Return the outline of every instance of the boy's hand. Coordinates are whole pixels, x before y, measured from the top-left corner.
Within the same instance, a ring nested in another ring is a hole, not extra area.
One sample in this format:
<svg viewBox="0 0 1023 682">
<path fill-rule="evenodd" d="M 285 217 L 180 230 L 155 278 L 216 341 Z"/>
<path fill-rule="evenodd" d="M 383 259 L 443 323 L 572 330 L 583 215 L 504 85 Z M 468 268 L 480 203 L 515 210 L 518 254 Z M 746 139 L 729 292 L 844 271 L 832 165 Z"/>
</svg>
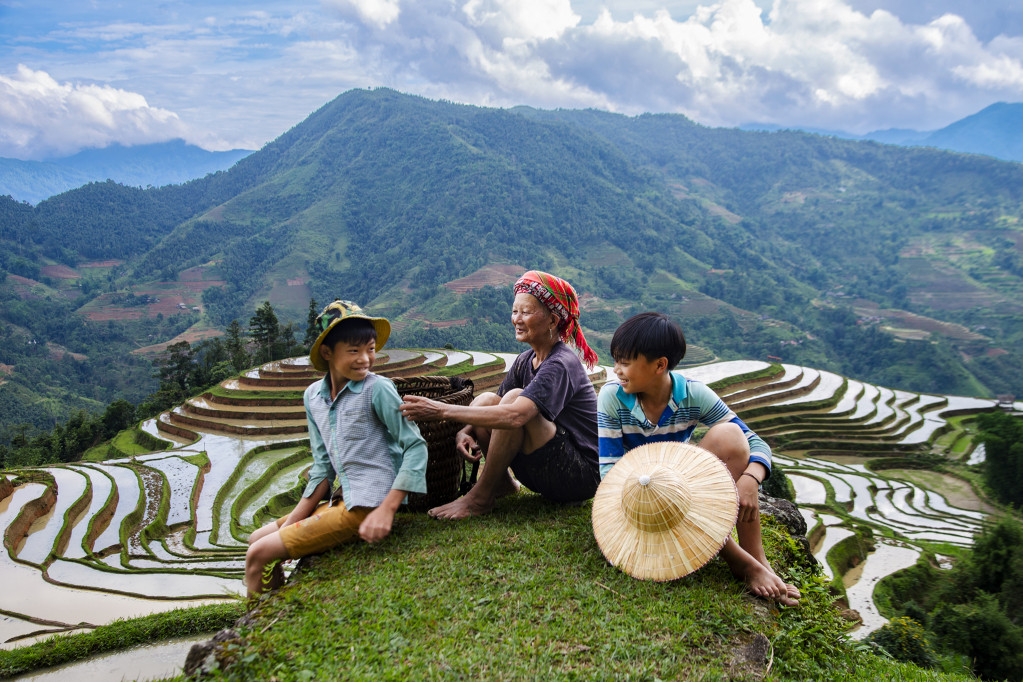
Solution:
<svg viewBox="0 0 1023 682">
<path fill-rule="evenodd" d="M 460 430 L 455 437 L 455 444 L 456 450 L 464 460 L 471 462 L 478 462 L 482 457 L 480 446 L 474 437 L 470 434 Z"/>
<path fill-rule="evenodd" d="M 759 519 L 759 505 L 758 486 L 755 480 L 749 476 L 740 476 L 736 484 L 739 500 L 738 522 L 751 522 Z"/>
<path fill-rule="evenodd" d="M 381 505 L 375 509 L 364 519 L 359 528 L 359 534 L 362 539 L 367 542 L 372 543 L 382 540 L 388 536 L 392 528 L 394 513 Z"/>
<path fill-rule="evenodd" d="M 359 527 L 359 535 L 366 542 L 373 543 L 386 538 L 391 531 L 394 517 L 406 495 L 406 491 L 392 489 L 381 504 L 368 514 Z"/>
</svg>

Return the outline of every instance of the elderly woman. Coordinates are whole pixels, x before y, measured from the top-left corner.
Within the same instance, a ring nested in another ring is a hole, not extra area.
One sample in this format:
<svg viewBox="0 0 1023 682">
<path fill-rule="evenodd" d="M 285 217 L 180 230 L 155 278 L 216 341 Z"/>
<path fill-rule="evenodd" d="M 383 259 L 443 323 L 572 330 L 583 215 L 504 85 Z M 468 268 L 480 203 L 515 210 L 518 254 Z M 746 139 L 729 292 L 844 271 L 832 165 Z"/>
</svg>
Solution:
<svg viewBox="0 0 1023 682">
<path fill-rule="evenodd" d="M 516 492 L 519 487 L 508 468 L 528 488 L 555 502 L 576 503 L 592 498 L 599 482 L 595 391 L 577 354 L 565 342 L 571 342 L 591 369 L 598 357 L 587 344 L 578 322 L 579 306 L 575 291 L 567 281 L 543 272 L 528 271 L 515 283 L 511 318 L 517 340 L 529 344 L 530 348 L 518 356 L 496 393 L 482 393 L 468 406 L 448 405 L 417 396 L 406 396 L 400 410 L 408 419 L 425 420 L 450 419 L 467 425 L 456 435 L 456 448 L 469 462 L 487 458 L 478 482 L 467 494 L 448 504 L 429 510 L 434 518 L 458 519 L 490 512 L 497 497 Z"/>
</svg>

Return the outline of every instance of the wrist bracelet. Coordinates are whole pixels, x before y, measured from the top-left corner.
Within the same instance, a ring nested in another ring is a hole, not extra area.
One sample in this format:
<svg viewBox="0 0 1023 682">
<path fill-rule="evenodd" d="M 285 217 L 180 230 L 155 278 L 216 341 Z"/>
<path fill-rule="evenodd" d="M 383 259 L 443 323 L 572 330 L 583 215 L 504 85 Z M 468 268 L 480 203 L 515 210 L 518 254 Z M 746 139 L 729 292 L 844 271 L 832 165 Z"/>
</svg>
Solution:
<svg viewBox="0 0 1023 682">
<path fill-rule="evenodd" d="M 757 482 L 758 486 L 762 485 L 762 481 L 752 474 L 748 472 L 744 472 L 740 475 L 747 476 L 748 476 L 752 478 Z"/>
</svg>

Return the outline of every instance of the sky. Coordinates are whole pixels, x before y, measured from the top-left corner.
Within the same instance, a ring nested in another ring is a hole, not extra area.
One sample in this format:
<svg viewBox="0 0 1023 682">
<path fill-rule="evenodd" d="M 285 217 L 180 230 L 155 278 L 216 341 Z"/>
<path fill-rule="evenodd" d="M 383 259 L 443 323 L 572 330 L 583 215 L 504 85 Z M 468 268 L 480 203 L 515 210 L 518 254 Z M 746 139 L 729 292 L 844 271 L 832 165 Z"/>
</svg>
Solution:
<svg viewBox="0 0 1023 682">
<path fill-rule="evenodd" d="M 0 157 L 40 160 L 116 143 L 134 145 L 180 138 L 211 150 L 260 148 L 342 93 L 355 88 L 386 87 L 435 99 L 493 107 L 594 108 L 631 115 L 652 112 L 681 113 L 708 127 L 762 124 L 862 133 L 892 128 L 935 130 L 997 102 L 1023 102 L 1023 2 L 996 0 L 537 0 L 194 0 L 143 2 L 135 0 L 0 0 Z"/>
</svg>

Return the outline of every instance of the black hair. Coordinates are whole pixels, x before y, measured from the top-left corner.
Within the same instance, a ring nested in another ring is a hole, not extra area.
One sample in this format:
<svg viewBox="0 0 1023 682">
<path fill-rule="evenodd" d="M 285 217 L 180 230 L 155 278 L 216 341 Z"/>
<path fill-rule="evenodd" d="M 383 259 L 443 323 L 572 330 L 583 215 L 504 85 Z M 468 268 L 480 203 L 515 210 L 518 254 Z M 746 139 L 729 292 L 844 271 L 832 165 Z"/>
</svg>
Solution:
<svg viewBox="0 0 1023 682">
<path fill-rule="evenodd" d="M 641 353 L 648 360 L 652 361 L 664 356 L 668 362 L 668 370 L 674 369 L 686 354 L 686 341 L 681 327 L 666 315 L 655 312 L 644 312 L 631 317 L 616 329 L 611 341 L 610 350 L 612 358 L 616 360 L 633 360 Z"/>
<path fill-rule="evenodd" d="M 376 329 L 371 321 L 363 318 L 350 318 L 341 321 L 329 330 L 321 345 L 333 350 L 336 344 L 343 342 L 352 345 L 362 345 L 377 339 L 377 333 Z"/>
</svg>

